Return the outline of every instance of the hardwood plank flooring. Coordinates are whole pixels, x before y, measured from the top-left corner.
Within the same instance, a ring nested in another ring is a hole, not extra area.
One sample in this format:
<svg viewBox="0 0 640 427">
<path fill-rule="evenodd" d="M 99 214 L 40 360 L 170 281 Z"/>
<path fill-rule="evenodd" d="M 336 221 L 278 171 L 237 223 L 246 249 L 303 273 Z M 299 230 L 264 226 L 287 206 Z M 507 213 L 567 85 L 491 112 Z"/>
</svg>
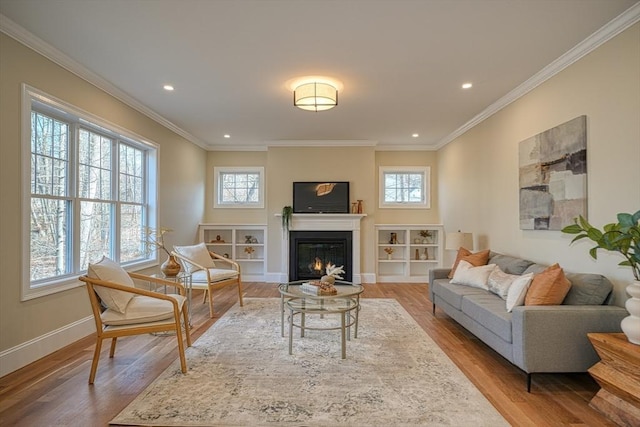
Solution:
<svg viewBox="0 0 640 427">
<path fill-rule="evenodd" d="M 88 385 L 88 376 L 95 341 L 93 337 L 83 339 L 0 379 L 0 426 L 105 426 L 142 391 L 178 356 L 174 337 L 142 335 L 119 339 L 114 359 L 108 359 L 109 344 L 104 346 L 94 386 Z M 510 423 L 515 426 L 615 426 L 587 404 L 599 388 L 588 374 L 541 374 L 533 376 L 531 393 L 526 392 L 526 374 L 512 365 L 439 310 L 433 317 L 426 284 L 366 284 L 363 298 L 393 298 L 397 300 Z M 199 295 L 194 296 L 192 307 L 193 340 L 197 339 L 205 331 L 236 302 L 237 290 L 231 286 L 215 293 L 216 318 L 210 320 L 207 306 Z M 279 297 L 276 285 L 262 283 L 244 283 L 246 297 Z"/>
</svg>

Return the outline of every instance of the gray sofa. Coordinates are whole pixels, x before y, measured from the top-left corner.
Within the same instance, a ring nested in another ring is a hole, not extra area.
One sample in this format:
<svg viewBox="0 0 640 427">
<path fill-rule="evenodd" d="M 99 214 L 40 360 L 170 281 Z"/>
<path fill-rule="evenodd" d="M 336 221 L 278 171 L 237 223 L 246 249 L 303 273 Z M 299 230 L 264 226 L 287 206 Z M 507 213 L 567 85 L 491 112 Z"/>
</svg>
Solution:
<svg viewBox="0 0 640 427">
<path fill-rule="evenodd" d="M 620 321 L 629 314 L 624 308 L 610 305 L 612 285 L 603 275 L 565 273 L 572 286 L 562 305 L 552 306 L 516 306 L 511 313 L 507 312 L 505 301 L 498 296 L 482 289 L 461 285 L 451 284 L 447 276 L 451 269 L 432 269 L 429 274 L 429 293 L 435 315 L 436 306 L 509 361 L 527 373 L 527 390 L 531 385 L 531 373 L 585 372 L 599 360 L 587 337 L 589 332 L 620 332 Z M 497 264 L 505 273 L 514 274 L 538 273 L 548 267 L 522 259 L 491 252 L 488 264 Z"/>
</svg>

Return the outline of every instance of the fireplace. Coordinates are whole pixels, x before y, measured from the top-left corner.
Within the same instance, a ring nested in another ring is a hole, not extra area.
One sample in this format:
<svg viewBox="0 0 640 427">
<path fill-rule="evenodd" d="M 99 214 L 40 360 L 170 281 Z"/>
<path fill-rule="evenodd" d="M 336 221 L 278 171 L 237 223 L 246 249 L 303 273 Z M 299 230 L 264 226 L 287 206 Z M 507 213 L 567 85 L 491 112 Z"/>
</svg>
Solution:
<svg viewBox="0 0 640 427">
<path fill-rule="evenodd" d="M 353 277 L 352 261 L 353 257 L 352 251 L 353 237 L 351 231 L 290 231 L 289 236 L 289 280 L 302 280 L 307 279 L 316 280 L 325 274 L 325 269 L 328 262 L 337 266 L 343 266 L 345 273 L 342 278 L 347 281 L 352 281 Z"/>
<path fill-rule="evenodd" d="M 293 261 L 292 256 L 292 241 L 290 237 L 292 233 L 303 232 L 318 232 L 320 236 L 327 233 L 342 232 L 348 232 L 350 236 L 350 249 L 351 255 L 346 257 L 345 264 L 337 263 L 337 267 L 343 265 L 348 275 L 342 275 L 346 278 L 349 277 L 351 282 L 357 284 L 362 283 L 361 270 L 361 258 L 360 253 L 361 241 L 361 220 L 366 217 L 366 214 L 293 214 L 292 218 L 292 222 L 281 247 L 282 273 L 275 281 L 282 282 L 292 280 L 297 277 L 297 273 L 291 274 L 292 269 L 291 265 Z M 276 213 L 276 217 L 280 219 L 281 215 Z"/>
</svg>

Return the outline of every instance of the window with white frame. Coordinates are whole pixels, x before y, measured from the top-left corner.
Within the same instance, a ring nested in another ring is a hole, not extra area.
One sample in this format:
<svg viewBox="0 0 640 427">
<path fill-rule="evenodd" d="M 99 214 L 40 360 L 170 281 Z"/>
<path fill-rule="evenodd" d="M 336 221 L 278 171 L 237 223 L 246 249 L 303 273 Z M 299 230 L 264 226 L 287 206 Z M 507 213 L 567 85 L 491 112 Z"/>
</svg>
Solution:
<svg viewBox="0 0 640 427">
<path fill-rule="evenodd" d="M 78 286 L 77 276 L 85 272 L 89 263 L 98 261 L 105 255 L 125 265 L 154 263 L 157 255 L 145 247 L 145 229 L 155 226 L 156 199 L 155 182 L 149 179 L 156 171 L 157 148 L 119 129 L 36 90 L 24 86 L 24 163 L 30 173 L 25 178 L 25 211 L 30 212 L 23 223 L 27 246 L 25 264 L 29 279 L 23 286 L 22 299 L 29 299 Z"/>
<path fill-rule="evenodd" d="M 264 208 L 264 167 L 214 167 L 214 208 Z"/>
<path fill-rule="evenodd" d="M 425 167 L 410 166 L 406 167 L 379 167 L 379 208 L 430 208 L 430 167 Z"/>
</svg>

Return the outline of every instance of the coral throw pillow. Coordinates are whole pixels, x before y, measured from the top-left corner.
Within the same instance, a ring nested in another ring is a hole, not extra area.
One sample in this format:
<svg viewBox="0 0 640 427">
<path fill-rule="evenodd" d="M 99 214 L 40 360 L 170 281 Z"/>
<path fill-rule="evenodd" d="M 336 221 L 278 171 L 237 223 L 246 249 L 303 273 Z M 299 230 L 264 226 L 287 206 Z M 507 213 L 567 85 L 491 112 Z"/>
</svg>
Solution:
<svg viewBox="0 0 640 427">
<path fill-rule="evenodd" d="M 571 287 L 571 282 L 565 276 L 562 268 L 556 263 L 540 273 L 535 275 L 527 292 L 525 300 L 525 305 L 561 305 Z"/>
<path fill-rule="evenodd" d="M 453 279 L 455 271 L 460 261 L 464 260 L 470 263 L 471 265 L 476 267 L 485 265 L 488 263 L 490 251 L 488 249 L 486 250 L 475 253 L 472 253 L 464 247 L 460 247 L 455 261 L 451 271 L 448 276 L 449 279 Z"/>
</svg>

